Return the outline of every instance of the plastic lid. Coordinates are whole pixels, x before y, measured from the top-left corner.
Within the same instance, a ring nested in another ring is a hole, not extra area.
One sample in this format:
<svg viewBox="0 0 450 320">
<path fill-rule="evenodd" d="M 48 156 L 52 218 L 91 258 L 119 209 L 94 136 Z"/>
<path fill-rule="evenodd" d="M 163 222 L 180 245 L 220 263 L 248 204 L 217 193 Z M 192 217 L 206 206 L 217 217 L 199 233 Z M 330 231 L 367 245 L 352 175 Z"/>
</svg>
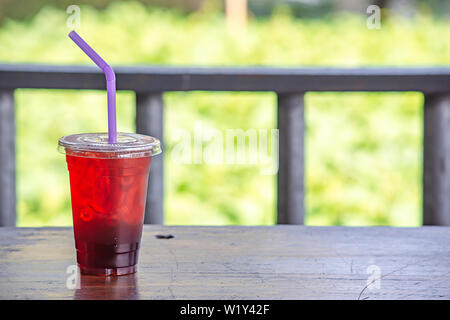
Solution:
<svg viewBox="0 0 450 320">
<path fill-rule="evenodd" d="M 154 156 L 162 152 L 159 139 L 144 135 L 131 133 L 117 133 L 117 144 L 110 144 L 108 141 L 108 133 L 85 133 L 83 134 L 77 134 L 61 137 L 58 141 L 58 150 L 62 153 L 81 157 L 113 159 L 116 158 L 137 158 Z"/>
</svg>

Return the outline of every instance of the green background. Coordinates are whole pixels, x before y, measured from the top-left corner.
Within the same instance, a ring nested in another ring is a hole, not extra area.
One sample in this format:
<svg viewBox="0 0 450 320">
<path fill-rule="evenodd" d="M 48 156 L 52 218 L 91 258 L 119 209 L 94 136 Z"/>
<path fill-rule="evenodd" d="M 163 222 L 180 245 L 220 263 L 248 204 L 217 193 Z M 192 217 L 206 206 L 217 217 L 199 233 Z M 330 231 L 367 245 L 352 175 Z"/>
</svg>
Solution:
<svg viewBox="0 0 450 320">
<path fill-rule="evenodd" d="M 81 35 L 112 65 L 132 65 L 145 64 L 221 66 L 239 65 L 294 66 L 437 66 L 450 64 L 450 23 L 425 14 L 409 19 L 393 16 L 383 17 L 381 30 L 369 30 L 366 26 L 366 16 L 354 14 L 327 15 L 321 19 L 295 19 L 285 10 L 279 10 L 265 18 L 250 18 L 247 30 L 233 37 L 228 34 L 223 14 L 214 10 L 186 13 L 147 7 L 135 2 L 114 3 L 102 11 L 86 6 L 81 6 Z M 423 107 L 423 94 L 412 93 L 307 93 L 306 98 L 306 223 L 312 225 L 384 225 L 415 226 L 421 224 L 422 125 Z M 177 142 L 176 131 L 181 128 L 192 131 L 195 121 L 221 130 L 238 128 L 270 129 L 276 127 L 276 96 L 272 93 L 238 93 L 193 92 L 165 94 L 165 223 L 170 224 L 274 224 L 276 212 L 276 176 L 261 175 L 259 165 L 185 165 L 176 163 L 171 156 L 171 150 Z M 21 90 L 16 91 L 18 203 L 18 226 L 71 225 L 71 216 L 68 175 L 64 157 L 56 151 L 57 138 L 74 133 L 106 130 L 106 94 L 98 91 L 52 90 Z M 67 37 L 66 14 L 64 10 L 45 7 L 32 19 L 21 21 L 6 19 L 0 27 L 0 63 L 93 64 Z M 118 97 L 118 128 L 122 131 L 134 131 L 134 92 L 119 92 Z"/>
</svg>

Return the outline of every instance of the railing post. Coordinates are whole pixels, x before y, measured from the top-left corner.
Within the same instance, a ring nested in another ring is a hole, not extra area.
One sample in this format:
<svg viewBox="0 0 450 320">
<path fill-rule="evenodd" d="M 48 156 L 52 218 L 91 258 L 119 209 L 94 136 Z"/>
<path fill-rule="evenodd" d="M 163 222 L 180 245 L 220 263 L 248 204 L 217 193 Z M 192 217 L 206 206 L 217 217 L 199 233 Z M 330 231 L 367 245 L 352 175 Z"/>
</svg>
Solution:
<svg viewBox="0 0 450 320">
<path fill-rule="evenodd" d="M 15 226 L 16 222 L 16 198 L 15 165 L 15 118 L 14 95 L 13 90 L 0 90 L 0 226 Z"/>
<path fill-rule="evenodd" d="M 293 93 L 291 94 L 278 94 L 278 117 L 279 139 L 279 160 L 278 183 L 277 224 L 304 224 L 304 136 L 305 132 L 304 115 L 304 93 Z"/>
<path fill-rule="evenodd" d="M 450 226 L 450 95 L 425 95 L 424 112 L 424 150 L 423 159 L 424 163 L 423 174 L 423 225 L 441 225 Z"/>
<path fill-rule="evenodd" d="M 139 133 L 149 135 L 159 139 L 163 144 L 163 100 L 162 93 L 136 93 L 136 132 Z M 163 182 L 163 159 L 164 151 L 163 153 L 153 158 L 152 161 L 148 186 L 147 197 L 147 203 L 145 213 L 144 223 L 151 224 L 163 224 L 163 191 L 164 187 Z"/>
</svg>

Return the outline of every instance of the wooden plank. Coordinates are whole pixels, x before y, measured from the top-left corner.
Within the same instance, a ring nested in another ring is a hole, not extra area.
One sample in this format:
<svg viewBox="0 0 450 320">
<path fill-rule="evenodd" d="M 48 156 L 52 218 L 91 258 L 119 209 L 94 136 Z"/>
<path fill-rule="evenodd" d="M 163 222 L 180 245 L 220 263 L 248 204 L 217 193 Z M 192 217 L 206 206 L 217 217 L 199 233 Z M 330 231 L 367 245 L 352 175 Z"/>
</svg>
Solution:
<svg viewBox="0 0 450 320">
<path fill-rule="evenodd" d="M 151 94 L 143 93 L 136 93 L 136 132 L 154 137 L 160 139 L 162 148 L 163 146 L 163 100 L 162 93 Z M 164 188 L 163 159 L 163 153 L 152 158 L 151 169 L 149 179 L 147 195 L 147 202 L 144 222 L 152 224 L 163 224 L 163 192 Z"/>
<path fill-rule="evenodd" d="M 66 284 L 68 276 L 67 267 L 75 263 L 75 251 L 71 228 L 0 228 L 0 299 L 231 299 L 450 299 L 450 227 L 397 228 L 385 227 L 316 227 L 294 226 L 250 227 L 184 227 L 145 225 L 138 273 L 134 275 L 109 278 L 82 276 L 80 289 L 67 289 Z M 174 238 L 167 240 L 155 238 L 156 234 L 173 234 Z M 373 281 L 373 286 L 366 286 Z"/>
<path fill-rule="evenodd" d="M 426 225 L 441 225 L 450 226 L 450 123 L 450 94 L 445 95 L 426 95 L 424 107 L 424 153 L 423 158 L 424 162 L 423 177 L 423 223 Z"/>
<path fill-rule="evenodd" d="M 0 187 L 0 226 L 15 226 L 16 222 L 16 185 L 15 180 L 16 176 L 15 163 L 15 117 L 14 92 L 11 90 L 0 90 Z"/>
<path fill-rule="evenodd" d="M 304 136 L 305 132 L 304 113 L 304 94 L 299 93 L 297 94 L 278 94 L 278 101 L 279 155 L 279 160 L 277 196 L 277 224 L 304 224 Z"/>
<path fill-rule="evenodd" d="M 282 93 L 289 92 L 324 91 L 418 91 L 426 93 L 441 93 L 450 92 L 450 67 L 412 68 L 322 68 L 292 68 L 246 67 L 240 68 L 161 67 L 137 66 L 135 67 L 114 67 L 117 79 L 117 89 L 122 90 L 130 90 L 141 92 L 187 91 L 194 90 L 225 91 L 273 91 Z M 0 65 L 0 89 L 29 88 L 84 89 L 105 89 L 104 75 L 94 66 L 17 65 Z"/>
</svg>

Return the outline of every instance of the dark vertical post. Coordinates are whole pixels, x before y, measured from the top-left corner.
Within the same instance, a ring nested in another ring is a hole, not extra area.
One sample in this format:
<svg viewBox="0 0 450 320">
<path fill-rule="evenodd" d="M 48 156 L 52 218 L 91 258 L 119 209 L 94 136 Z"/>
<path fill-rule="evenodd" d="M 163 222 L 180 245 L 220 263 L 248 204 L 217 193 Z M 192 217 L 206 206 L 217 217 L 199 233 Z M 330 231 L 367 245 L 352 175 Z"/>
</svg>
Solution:
<svg viewBox="0 0 450 320">
<path fill-rule="evenodd" d="M 14 94 L 13 90 L 0 90 L 0 226 L 15 226 L 16 222 L 16 200 L 15 167 L 15 125 Z"/>
<path fill-rule="evenodd" d="M 152 136 L 159 139 L 163 144 L 163 100 L 162 93 L 136 93 L 136 132 L 139 133 Z M 153 157 L 150 173 L 147 195 L 147 202 L 145 214 L 144 223 L 149 224 L 163 224 L 163 156 L 164 153 Z"/>
<path fill-rule="evenodd" d="M 304 113 L 304 93 L 293 93 L 291 94 L 278 94 L 278 117 L 279 139 L 279 160 L 278 183 L 278 200 L 277 207 L 278 211 L 277 220 L 277 224 L 304 224 L 304 136 L 305 132 Z"/>
<path fill-rule="evenodd" d="M 450 226 L 450 95 L 425 95 L 424 112 L 424 150 L 423 159 L 424 163 L 423 174 L 423 225 L 441 225 Z"/>
</svg>

